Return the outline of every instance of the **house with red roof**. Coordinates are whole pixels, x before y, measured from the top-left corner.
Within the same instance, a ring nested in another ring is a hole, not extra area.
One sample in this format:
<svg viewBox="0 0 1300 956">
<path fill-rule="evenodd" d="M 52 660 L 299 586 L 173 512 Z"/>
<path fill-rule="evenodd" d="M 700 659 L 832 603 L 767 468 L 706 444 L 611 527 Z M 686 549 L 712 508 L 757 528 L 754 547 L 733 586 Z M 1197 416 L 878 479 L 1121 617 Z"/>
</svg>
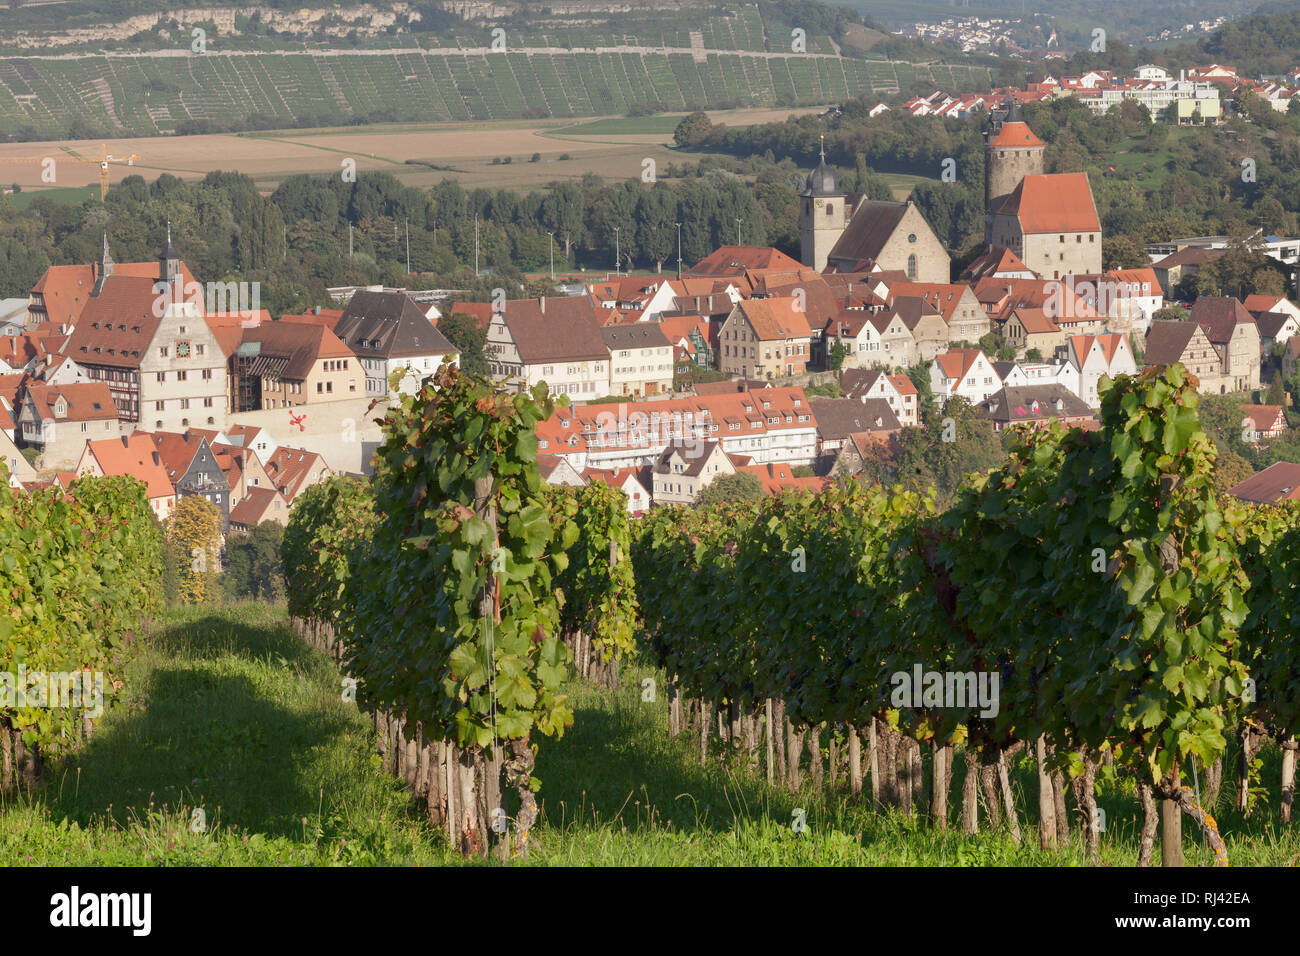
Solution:
<svg viewBox="0 0 1300 956">
<path fill-rule="evenodd" d="M 737 472 L 749 474 L 758 479 L 767 495 L 776 495 L 786 491 L 807 491 L 818 493 L 824 490 L 833 482 L 830 477 L 797 477 L 792 474 L 791 466 L 781 463 L 769 463 L 764 465 L 737 466 Z"/>
<path fill-rule="evenodd" d="M 117 412 L 107 385 L 101 382 L 56 386 L 30 381 L 21 388 L 15 423 L 18 439 L 24 446 L 39 449 L 41 468 L 48 470 L 72 468 L 80 458 L 87 440 L 108 438 L 119 434 Z"/>
<path fill-rule="evenodd" d="M 647 466 L 616 469 L 586 469 L 581 476 L 587 483 L 599 481 L 623 492 L 627 500 L 627 509 L 629 514 L 634 516 L 642 514 L 651 507 L 653 483 L 651 468 Z"/>
<path fill-rule="evenodd" d="M 700 492 L 716 478 L 736 473 L 737 469 L 723 449 L 722 444 L 716 441 L 692 442 L 674 441 L 663 450 L 654 462 L 651 471 L 653 501 L 656 506 L 671 505 L 692 505 L 698 500 Z"/>
<path fill-rule="evenodd" d="M 1070 336 L 1063 349 L 1064 359 L 1079 372 L 1078 397 L 1090 407 L 1100 408 L 1099 387 L 1103 375 L 1113 379 L 1121 375 L 1135 376 L 1138 372 L 1138 366 L 1129 345 L 1128 336 L 1118 333 Z"/>
<path fill-rule="evenodd" d="M 653 464 L 670 444 L 677 442 L 699 447 L 705 442 L 719 441 L 725 453 L 748 456 L 758 463 L 780 461 L 792 464 L 812 464 L 816 455 L 816 423 L 802 387 L 773 387 L 751 390 L 622 404 L 576 405 L 555 411 L 551 418 L 537 424 L 538 453 L 563 455 L 580 471 L 589 467 L 609 469 Z"/>
<path fill-rule="evenodd" d="M 975 406 L 1004 386 L 987 355 L 977 349 L 956 349 L 938 355 L 929 365 L 931 387 L 936 402 L 942 407 L 951 397 L 960 396 Z"/>
<path fill-rule="evenodd" d="M 281 446 L 264 462 L 265 471 L 276 490 L 291 504 L 303 490 L 324 480 L 335 473 L 319 453 Z"/>
<path fill-rule="evenodd" d="M 893 297 L 920 297 L 940 313 L 947 327 L 948 343 L 954 345 L 964 342 L 974 344 L 983 336 L 992 331 L 992 322 L 981 306 L 972 288 L 964 283 L 895 282 L 889 285 L 889 294 Z"/>
<path fill-rule="evenodd" d="M 254 487 L 230 510 L 229 525 L 232 530 L 247 532 L 262 521 L 269 521 L 286 526 L 290 510 L 290 503 L 275 488 Z"/>
<path fill-rule="evenodd" d="M 149 436 L 141 431 L 128 436 L 122 434 L 119 438 L 87 441 L 75 469 L 76 476 L 129 476 L 140 480 L 145 486 L 150 505 L 159 521 L 164 521 L 169 517 L 177 499 L 176 493 L 160 455 Z"/>
<path fill-rule="evenodd" d="M 1250 432 L 1256 440 L 1273 438 L 1280 435 L 1289 428 L 1283 407 L 1276 405 L 1261 405 L 1247 404 L 1242 406 L 1244 419 L 1249 421 Z"/>
<path fill-rule="evenodd" d="M 280 321 L 241 328 L 241 340 L 231 359 L 231 386 L 234 396 L 234 410 L 240 412 L 294 407 L 364 397 L 366 373 L 358 356 L 328 328 L 321 325 Z"/>
<path fill-rule="evenodd" d="M 105 276 L 144 278 L 154 281 L 159 279 L 158 261 L 146 262 L 117 263 L 112 260 L 105 234 L 101 259 L 95 263 L 50 266 L 29 292 L 28 315 L 28 329 L 47 323 L 56 328 L 71 328 L 78 323 L 82 311 Z M 180 289 L 177 293 L 203 310 L 203 290 L 184 263 L 179 262 Z"/>
<path fill-rule="evenodd" d="M 804 373 L 811 354 L 812 329 L 809 324 L 807 312 L 801 308 L 799 299 L 792 296 L 743 300 L 734 307 L 719 331 L 719 366 L 722 371 L 744 377 L 775 378 Z"/>
<path fill-rule="evenodd" d="M 223 532 L 228 525 L 231 506 L 231 488 L 222 466 L 205 438 L 192 432 L 183 433 L 158 432 L 150 433 L 140 432 L 153 443 L 178 499 L 190 495 L 205 497 L 221 515 Z"/>
<path fill-rule="evenodd" d="M 799 271 L 803 264 L 772 247 L 761 246 L 723 245 L 700 261 L 684 275 L 693 278 L 740 277 L 753 270 Z"/>
<path fill-rule="evenodd" d="M 1260 504 L 1279 504 L 1283 502 L 1300 500 L 1300 464 L 1280 460 L 1230 489 L 1228 493 L 1244 501 Z"/>
<path fill-rule="evenodd" d="M 1059 278 L 1070 273 L 1093 273 L 1101 271 L 1101 228 L 1087 173 L 1044 174 L 1043 165 L 1045 145 L 1022 120 L 1018 103 L 1013 103 L 997 133 L 986 138 L 986 245 L 1010 249 L 1029 270 L 1043 277 Z"/>
<path fill-rule="evenodd" d="M 610 396 L 610 355 L 592 301 L 586 296 L 507 300 L 502 310 L 493 314 L 488 330 L 486 349 L 491 377 L 515 389 L 529 389 L 544 381 L 553 396 L 563 394 L 586 400 Z"/>
<path fill-rule="evenodd" d="M 155 430 L 183 431 L 192 425 L 220 428 L 226 423 L 228 387 L 226 356 L 204 318 L 202 295 L 195 300 L 182 285 L 188 273 L 169 239 L 151 276 L 123 275 L 106 253 L 97 278 L 90 290 L 63 351 L 85 370 L 89 381 L 107 383 L 120 421 Z"/>
</svg>

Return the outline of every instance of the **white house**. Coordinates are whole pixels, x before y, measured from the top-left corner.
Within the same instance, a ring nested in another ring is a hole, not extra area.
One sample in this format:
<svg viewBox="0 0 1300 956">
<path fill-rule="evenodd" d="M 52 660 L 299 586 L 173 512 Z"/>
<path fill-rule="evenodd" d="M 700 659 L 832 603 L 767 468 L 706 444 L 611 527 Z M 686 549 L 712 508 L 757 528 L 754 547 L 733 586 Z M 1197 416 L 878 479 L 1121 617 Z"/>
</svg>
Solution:
<svg viewBox="0 0 1300 956">
<path fill-rule="evenodd" d="M 545 298 L 506 301 L 501 311 L 493 313 L 488 328 L 486 350 L 492 377 L 517 389 L 528 389 L 540 382 L 546 383 L 552 395 L 568 394 L 583 401 L 610 396 L 610 358 L 592 302 L 588 297 L 543 297 Z"/>
<path fill-rule="evenodd" d="M 1136 375 L 1138 369 L 1126 336 L 1117 333 L 1087 336 L 1070 336 L 1065 348 L 1068 364 L 1079 371 L 1077 396 L 1092 408 L 1100 407 L 1098 387 L 1102 375 L 1114 378 L 1121 374 Z"/>
<path fill-rule="evenodd" d="M 955 349 L 938 355 L 929 365 L 931 386 L 935 399 L 941 407 L 953 396 L 961 396 L 973 405 L 978 404 L 1003 387 L 999 375 L 986 355 L 978 349 Z"/>
</svg>

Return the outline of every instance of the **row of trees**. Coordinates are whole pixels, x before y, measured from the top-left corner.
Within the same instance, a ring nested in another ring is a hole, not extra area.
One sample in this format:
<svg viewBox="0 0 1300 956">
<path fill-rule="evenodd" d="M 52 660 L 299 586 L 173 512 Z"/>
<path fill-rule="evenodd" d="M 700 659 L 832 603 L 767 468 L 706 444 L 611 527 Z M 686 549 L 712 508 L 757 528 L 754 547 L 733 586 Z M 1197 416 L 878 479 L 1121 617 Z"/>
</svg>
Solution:
<svg viewBox="0 0 1300 956">
<path fill-rule="evenodd" d="M 559 687 L 575 650 L 588 674 L 601 670 L 611 678 L 615 654 L 632 650 L 635 607 L 627 514 L 620 494 L 600 485 L 573 495 L 548 490 L 538 473 L 535 425 L 554 411 L 544 387 L 513 396 L 448 364 L 386 415 L 373 486 L 335 477 L 304 492 L 295 507 L 282 547 L 292 614 L 300 631 L 341 658 L 356 687 L 356 699 L 373 713 L 386 767 L 404 778 L 427 803 L 429 816 L 466 855 L 482 855 L 494 844 L 504 852 L 527 853 L 537 812 L 532 771 L 537 737 L 558 736 L 572 723 L 573 713 Z"/>
<path fill-rule="evenodd" d="M 28 493 L 10 491 L 5 467 L 0 463 L 0 594 L 6 596 L 0 618 L 0 771 L 0 791 L 35 783 L 45 760 L 72 752 L 88 738 L 103 710 L 117 699 L 119 651 L 125 641 L 145 632 L 161 604 L 160 563 L 161 539 L 142 484 L 129 478 L 81 478 L 74 483 L 68 495 L 59 489 Z"/>
<path fill-rule="evenodd" d="M 798 787 L 805 771 L 821 785 L 825 748 L 847 759 L 852 788 L 862 790 L 864 740 L 875 794 L 881 802 L 909 808 L 923 798 L 922 771 L 930 769 L 929 819 L 946 827 L 954 747 L 963 748 L 967 765 L 960 820 L 966 833 L 977 829 L 980 791 L 992 825 L 1004 819 L 1017 841 L 1021 830 L 1006 771 L 1006 755 L 1030 748 L 1039 762 L 1038 826 L 1044 849 L 1069 838 L 1066 791 L 1072 788 L 1085 845 L 1095 855 L 1099 839 L 1093 781 L 1104 771 L 1135 780 L 1143 814 L 1139 862 L 1151 861 L 1161 801 L 1166 802 L 1165 863 L 1180 861 L 1179 818 L 1194 819 L 1222 863 L 1227 851 L 1209 812 L 1216 793 L 1195 794 L 1191 768 L 1215 792 L 1228 737 L 1239 727 L 1248 735 L 1247 765 L 1238 778 L 1239 800 L 1250 803 L 1249 759 L 1265 733 L 1293 752 L 1296 663 L 1287 635 L 1294 610 L 1294 588 L 1252 588 L 1292 549 L 1296 516 L 1267 513 L 1249 523 L 1242 507 L 1216 498 L 1213 448 L 1197 424 L 1197 393 L 1180 365 L 1120 380 L 1103 393 L 1101 431 L 1038 430 L 1019 437 L 1006 464 L 966 482 L 942 515 L 925 496 L 845 485 L 818 496 L 790 496 L 685 512 L 656 511 L 640 524 L 633 554 L 649 652 L 671 677 L 672 727 L 698 731 L 703 756 L 722 714 L 722 741 L 730 750 L 758 762 L 765 738 L 769 773 Z M 1295 754 L 1283 766 L 1283 815 L 1289 819 Z M 972 675 L 971 694 L 953 700 L 954 676 Z"/>
</svg>

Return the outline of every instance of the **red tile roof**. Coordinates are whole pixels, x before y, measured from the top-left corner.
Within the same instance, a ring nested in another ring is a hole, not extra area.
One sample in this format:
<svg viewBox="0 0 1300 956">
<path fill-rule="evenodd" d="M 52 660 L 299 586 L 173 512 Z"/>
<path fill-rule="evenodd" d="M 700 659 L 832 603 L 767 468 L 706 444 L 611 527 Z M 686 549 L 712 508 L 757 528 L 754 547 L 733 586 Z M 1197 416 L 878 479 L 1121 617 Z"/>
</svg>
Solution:
<svg viewBox="0 0 1300 956">
<path fill-rule="evenodd" d="M 1004 122 L 997 136 L 989 142 L 988 148 L 995 149 L 1045 149 L 1045 143 L 1035 135 L 1025 122 Z"/>
<path fill-rule="evenodd" d="M 138 432 L 128 437 L 88 441 L 86 446 L 106 476 L 131 476 L 140 480 L 146 485 L 148 496 L 152 499 L 174 496 L 174 489 L 152 440 L 144 433 Z"/>
<path fill-rule="evenodd" d="M 27 385 L 25 391 L 35 405 L 42 419 L 61 421 L 93 421 L 116 420 L 117 411 L 107 382 L 90 382 L 56 386 L 32 382 Z M 55 414 L 55 405 L 61 397 L 66 404 L 66 412 L 62 417 Z"/>
<path fill-rule="evenodd" d="M 802 268 L 799 262 L 771 247 L 724 245 L 698 263 L 688 272 L 691 277 L 712 276 L 740 276 L 750 270 L 771 269 L 796 272 Z"/>
<path fill-rule="evenodd" d="M 64 265 L 50 266 L 31 291 L 42 296 L 49 320 L 55 323 L 75 323 L 89 300 L 100 268 L 99 263 L 84 265 Z M 160 262 L 114 263 L 112 277 L 148 278 L 151 282 L 161 279 Z M 190 293 L 186 298 L 196 302 L 203 308 L 203 294 L 194 295 L 194 278 L 185 263 L 180 263 L 181 276 Z"/>
<path fill-rule="evenodd" d="M 1269 504 L 1285 501 L 1300 500 L 1300 464 L 1279 461 L 1230 489 L 1229 493 L 1243 500 L 1263 504 Z"/>
<path fill-rule="evenodd" d="M 1033 234 L 1099 232 L 1101 227 L 1086 173 L 1028 174 L 996 212 L 1018 217 L 1025 234 Z"/>
</svg>

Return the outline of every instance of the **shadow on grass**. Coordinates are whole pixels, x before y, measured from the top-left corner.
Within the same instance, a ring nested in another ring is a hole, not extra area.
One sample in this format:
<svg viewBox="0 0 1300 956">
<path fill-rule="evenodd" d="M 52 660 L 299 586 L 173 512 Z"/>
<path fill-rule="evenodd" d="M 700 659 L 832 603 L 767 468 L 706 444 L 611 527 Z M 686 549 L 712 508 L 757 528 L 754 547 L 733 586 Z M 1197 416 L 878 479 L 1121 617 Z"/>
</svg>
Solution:
<svg viewBox="0 0 1300 956">
<path fill-rule="evenodd" d="M 673 830 L 723 832 L 731 830 L 738 821 L 763 815 L 788 822 L 800 797 L 768 788 L 760 771 L 754 774 L 719 765 L 717 741 L 712 741 L 708 767 L 699 765 L 698 743 L 693 749 L 686 734 L 675 740 L 668 735 L 666 702 L 642 703 L 636 681 L 627 676 L 623 690 L 611 693 L 576 685 L 566 688 L 573 696 L 574 724 L 559 741 L 544 741 L 539 748 L 536 775 L 544 782 L 539 799 L 548 825 L 562 830 L 572 825 L 626 827 L 629 832 L 665 828 L 670 820 Z"/>
<path fill-rule="evenodd" d="M 44 795 L 53 813 L 87 825 L 95 817 L 123 825 L 152 811 L 203 808 L 209 828 L 217 825 L 273 835 L 302 836 L 302 818 L 316 818 L 329 765 L 339 754 L 338 738 L 357 731 L 360 718 L 346 706 L 320 706 L 334 671 L 324 658 L 296 640 L 283 624 L 272 620 L 248 623 L 212 616 L 174 624 L 155 636 L 146 652 L 145 694 L 109 716 L 83 751 L 66 767 L 52 768 Z"/>
</svg>

